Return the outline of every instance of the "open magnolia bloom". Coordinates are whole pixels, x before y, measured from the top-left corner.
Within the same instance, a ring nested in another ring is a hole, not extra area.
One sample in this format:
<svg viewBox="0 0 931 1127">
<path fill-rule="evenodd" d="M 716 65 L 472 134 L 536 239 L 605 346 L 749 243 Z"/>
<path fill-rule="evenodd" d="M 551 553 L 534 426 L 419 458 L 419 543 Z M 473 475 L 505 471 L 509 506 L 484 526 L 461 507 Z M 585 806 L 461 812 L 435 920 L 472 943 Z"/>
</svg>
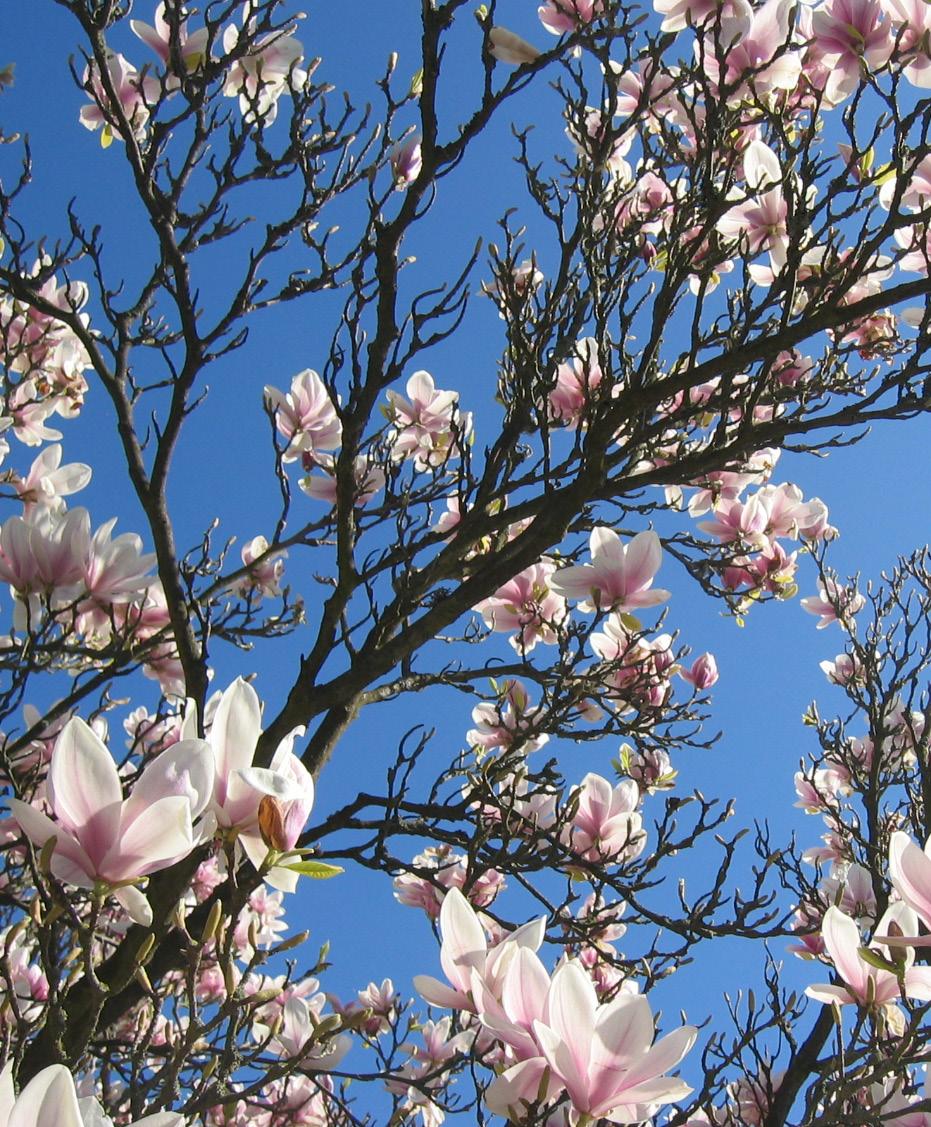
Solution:
<svg viewBox="0 0 931 1127">
<path fill-rule="evenodd" d="M 221 830 L 234 831 L 237 840 L 256 869 L 260 869 L 272 852 L 285 852 L 293 847 L 315 801 L 313 779 L 292 749 L 295 738 L 303 733 L 303 727 L 296 728 L 280 743 L 268 768 L 252 767 L 253 760 L 261 729 L 261 707 L 255 689 L 240 677 L 222 693 L 208 736 L 216 767 L 215 788 L 212 809 Z M 298 874 L 280 865 L 271 867 L 264 879 L 273 887 L 289 892 L 297 886 Z"/>
<path fill-rule="evenodd" d="M 0 1076 L 0 1127 L 112 1127 L 112 1123 L 94 1099 L 78 1099 L 72 1074 L 63 1065 L 53 1065 L 39 1072 L 23 1089 L 17 1098 L 14 1092 L 11 1064 L 7 1064 Z M 176 1113 L 162 1112 L 126 1124 L 125 1127 L 183 1127 L 184 1119 Z"/>
<path fill-rule="evenodd" d="M 844 985 L 816 984 L 806 988 L 806 995 L 824 1003 L 838 1005 L 853 1004 L 869 1008 L 898 1002 L 903 997 L 926 1001 L 931 1000 L 931 967 L 914 967 L 914 950 L 899 951 L 898 956 L 890 954 L 887 937 L 891 929 L 906 936 L 918 930 L 916 913 L 905 904 L 897 903 L 890 906 L 879 922 L 870 949 L 864 948 L 857 923 L 833 904 L 825 913 L 822 928 L 824 947 Z M 888 963 L 889 969 L 874 963 Z M 900 960 L 898 967 L 893 961 L 897 956 Z"/>
<path fill-rule="evenodd" d="M 685 1097 L 693 1090 L 683 1080 L 665 1075 L 680 1062 L 696 1040 L 697 1030 L 687 1024 L 655 1042 L 654 1019 L 645 996 L 623 993 L 610 1002 L 600 1004 L 592 981 L 577 962 L 571 959 L 558 968 L 548 985 L 545 997 L 541 997 L 542 980 L 538 970 L 527 997 L 536 992 L 536 1005 L 524 1008 L 525 1026 L 539 1048 L 536 1055 L 522 1054 L 524 1058 L 500 1075 L 486 1093 L 486 1103 L 493 1112 L 518 1120 L 522 1104 L 532 1104 L 543 1094 L 547 1101 L 565 1090 L 575 1112 L 588 1121 L 602 1119 L 621 1124 L 639 1122 L 652 1117 L 660 1106 Z M 532 1019 L 533 1010 L 542 1011 L 544 1020 Z M 523 956 L 523 970 L 533 965 Z"/>
<path fill-rule="evenodd" d="M 48 778 L 48 798 L 54 819 L 24 801 L 9 799 L 13 817 L 36 848 L 54 839 L 50 863 L 53 874 L 64 883 L 91 889 L 101 885 L 109 886 L 134 921 L 148 927 L 152 920 L 151 908 L 135 883 L 154 872 L 168 867 L 187 855 L 201 839 L 192 824 L 206 809 L 214 791 L 214 765 L 209 746 L 203 740 L 182 740 L 157 757 L 140 775 L 126 800 L 114 760 L 104 744 L 83 720 L 74 717 L 63 729 L 52 752 Z"/>
<path fill-rule="evenodd" d="M 489 948 L 485 930 L 477 914 L 459 889 L 454 887 L 446 893 L 440 912 L 439 921 L 442 943 L 440 955 L 441 963 L 451 987 L 427 975 L 414 976 L 414 986 L 425 1000 L 434 1005 L 460 1010 L 475 1011 L 475 1002 L 473 994 L 476 978 L 496 998 L 500 992 L 501 980 L 509 962 L 523 946 L 535 952 L 541 945 L 545 932 L 545 918 L 539 918 L 505 935 L 500 942 Z"/>
<path fill-rule="evenodd" d="M 551 589 L 566 598 L 580 600 L 579 607 L 582 611 L 603 610 L 627 611 L 655 606 L 669 599 L 670 593 L 662 588 L 651 589 L 653 580 L 662 562 L 662 544 L 654 531 L 643 531 L 624 544 L 612 529 L 600 525 L 592 530 L 590 538 L 591 563 L 563 568 L 550 581 Z"/>
</svg>

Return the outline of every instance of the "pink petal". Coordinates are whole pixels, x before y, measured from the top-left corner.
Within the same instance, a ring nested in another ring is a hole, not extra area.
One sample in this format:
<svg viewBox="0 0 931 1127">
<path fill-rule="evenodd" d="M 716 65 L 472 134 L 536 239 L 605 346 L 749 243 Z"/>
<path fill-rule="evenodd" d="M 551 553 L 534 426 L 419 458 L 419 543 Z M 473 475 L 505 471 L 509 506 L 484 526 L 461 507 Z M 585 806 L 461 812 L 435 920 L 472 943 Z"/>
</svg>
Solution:
<svg viewBox="0 0 931 1127">
<path fill-rule="evenodd" d="M 472 907 L 458 888 L 452 888 L 446 893 L 441 907 L 439 921 L 443 940 L 441 950 L 441 965 L 450 982 L 464 992 L 469 990 L 470 969 L 474 968 L 480 972 L 484 970 L 487 948 L 487 943 L 483 929 Z"/>
<path fill-rule="evenodd" d="M 644 531 L 635 536 L 627 546 L 625 556 L 625 589 L 632 593 L 649 586 L 661 565 L 662 559 L 662 546 L 656 533 L 652 531 Z"/>
<path fill-rule="evenodd" d="M 110 752 L 85 722 L 76 717 L 68 721 L 58 737 L 52 757 L 49 775 L 52 805 L 57 816 L 68 829 L 80 835 L 81 830 L 105 810 L 109 811 L 105 825 L 99 825 L 99 832 L 104 833 L 109 826 L 112 840 L 116 835 L 120 808 L 123 799 L 121 783 Z"/>
<path fill-rule="evenodd" d="M 253 687 L 239 677 L 223 694 L 210 733 L 210 742 L 216 755 L 217 798 L 220 803 L 224 802 L 231 775 L 237 770 L 251 765 L 257 741 L 261 731 L 261 715 L 258 697 Z"/>
<path fill-rule="evenodd" d="M 592 1045 L 592 1037 L 598 1005 L 594 985 L 586 973 L 574 961 L 563 964 L 554 974 L 547 1004 L 547 1024 L 553 1031 L 557 1038 L 565 1044 L 570 1052 L 580 1076 L 585 1076 L 588 1071 Z"/>
<path fill-rule="evenodd" d="M 931 859 L 902 831 L 896 831 L 891 835 L 889 850 L 889 869 L 891 882 L 907 904 L 915 910 L 925 925 L 931 927 Z"/>
<path fill-rule="evenodd" d="M 513 1108 L 516 1114 L 515 1122 L 521 1121 L 522 1101 L 532 1103 L 536 1101 L 546 1068 L 546 1061 L 540 1057 L 535 1057 L 512 1066 L 495 1080 L 485 1093 L 483 1099 L 490 1111 L 505 1118 L 510 1118 L 509 1110 Z M 547 1096 L 552 1085 L 547 1084 Z"/>
<path fill-rule="evenodd" d="M 692 1047 L 697 1037 L 697 1028 L 687 1025 L 673 1031 L 655 1043 L 639 1061 L 630 1069 L 625 1078 L 625 1101 L 630 1102 L 643 1102 L 639 1094 L 635 1097 L 626 1088 L 638 1086 L 656 1077 L 660 1077 L 679 1063 Z M 666 1078 L 665 1083 L 671 1082 Z"/>
<path fill-rule="evenodd" d="M 856 995 L 865 997 L 868 974 L 867 969 L 858 954 L 858 949 L 861 945 L 861 937 L 856 923 L 834 905 L 826 911 L 823 921 L 822 934 L 825 946 L 840 976 Z"/>
<path fill-rule="evenodd" d="M 185 797 L 175 796 L 161 799 L 143 812 L 128 825 L 122 828 L 119 841 L 105 861 L 105 870 L 99 875 L 113 882 L 133 879 L 165 867 L 166 863 L 187 855 L 194 846 L 189 801 Z"/>
<path fill-rule="evenodd" d="M 52 870 L 58 879 L 75 886 L 89 888 L 93 887 L 96 874 L 94 864 L 80 844 L 68 831 L 28 804 L 14 799 L 7 799 L 13 816 L 33 845 L 40 848 L 53 837 L 57 838 L 52 860 Z"/>
<path fill-rule="evenodd" d="M 412 978 L 414 988 L 428 1003 L 445 1008 L 458 1010 L 470 1008 L 470 1003 L 466 995 L 451 988 L 433 977 L 424 975 L 417 975 Z"/>
<path fill-rule="evenodd" d="M 524 948 L 518 951 L 505 975 L 501 1000 L 508 1017 L 513 1021 L 529 1029 L 533 1021 L 542 1018 L 546 996 L 550 985 L 549 976 L 538 956 L 531 950 Z"/>
<path fill-rule="evenodd" d="M 593 1069 L 622 1068 L 626 1070 L 648 1052 L 655 1034 L 653 1018 L 647 999 L 641 995 L 622 995 L 600 1009 L 596 1019 L 591 1058 Z"/>
</svg>

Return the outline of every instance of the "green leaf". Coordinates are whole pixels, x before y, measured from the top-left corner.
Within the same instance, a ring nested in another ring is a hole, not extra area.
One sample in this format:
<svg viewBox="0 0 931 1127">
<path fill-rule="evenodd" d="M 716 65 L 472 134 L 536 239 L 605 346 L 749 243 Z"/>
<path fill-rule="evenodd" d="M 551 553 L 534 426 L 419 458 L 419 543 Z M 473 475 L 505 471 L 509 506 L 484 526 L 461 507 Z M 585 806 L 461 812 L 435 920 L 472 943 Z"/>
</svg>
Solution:
<svg viewBox="0 0 931 1127">
<path fill-rule="evenodd" d="M 331 865 L 316 861 L 299 861 L 282 867 L 314 879 L 330 879 L 345 871 L 342 867 Z"/>
</svg>

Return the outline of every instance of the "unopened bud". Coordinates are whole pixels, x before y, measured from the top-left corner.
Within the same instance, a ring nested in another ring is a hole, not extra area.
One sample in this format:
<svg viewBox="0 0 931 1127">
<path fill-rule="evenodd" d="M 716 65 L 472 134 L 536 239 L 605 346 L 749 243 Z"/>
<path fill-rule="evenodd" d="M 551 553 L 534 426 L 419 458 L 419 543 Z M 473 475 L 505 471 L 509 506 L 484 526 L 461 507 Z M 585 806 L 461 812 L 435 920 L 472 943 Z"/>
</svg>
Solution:
<svg viewBox="0 0 931 1127">
<path fill-rule="evenodd" d="M 201 934 L 201 945 L 207 944 L 215 935 L 219 925 L 222 913 L 222 903 L 217 899 L 212 905 Z"/>
<path fill-rule="evenodd" d="M 153 933 L 149 933 L 143 940 L 140 945 L 137 954 L 137 963 L 139 967 L 143 966 L 149 961 L 155 945 L 155 937 Z"/>
<path fill-rule="evenodd" d="M 309 937 L 309 931 L 303 931 L 289 937 L 274 948 L 271 954 L 278 954 L 286 952 L 295 948 L 306 942 Z"/>
<path fill-rule="evenodd" d="M 514 33 L 502 27 L 493 27 L 489 33 L 489 49 L 492 56 L 499 61 L 512 65 L 518 66 L 534 62 L 541 52 L 531 44 Z"/>
<path fill-rule="evenodd" d="M 57 836 L 53 835 L 42 845 L 38 859 L 38 866 L 40 870 L 44 875 L 49 876 L 51 872 L 50 868 L 52 856 L 55 850 L 57 842 Z"/>
<path fill-rule="evenodd" d="M 315 1027 L 315 1032 L 318 1038 L 322 1038 L 334 1033 L 342 1028 L 342 1017 L 338 1014 L 329 1014 L 318 1022 Z"/>
<path fill-rule="evenodd" d="M 281 993 L 281 988 L 276 986 L 266 988 L 257 992 L 249 997 L 248 1004 L 254 1008 L 258 1008 L 278 998 Z"/>
<path fill-rule="evenodd" d="M 152 985 L 145 970 L 142 966 L 137 966 L 134 971 L 134 977 L 146 992 L 150 994 L 153 993 Z"/>
</svg>

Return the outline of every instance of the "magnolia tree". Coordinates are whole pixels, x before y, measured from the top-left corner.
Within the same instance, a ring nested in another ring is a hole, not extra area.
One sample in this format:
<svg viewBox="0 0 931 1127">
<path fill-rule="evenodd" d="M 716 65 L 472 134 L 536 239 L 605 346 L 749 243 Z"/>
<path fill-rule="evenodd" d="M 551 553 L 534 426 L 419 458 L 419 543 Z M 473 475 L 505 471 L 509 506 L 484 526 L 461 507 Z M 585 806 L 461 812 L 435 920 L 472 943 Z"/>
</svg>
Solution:
<svg viewBox="0 0 931 1127">
<path fill-rule="evenodd" d="M 386 42 L 363 109 L 283 0 L 216 0 L 186 11 L 178 1 L 58 0 L 72 36 L 73 97 L 51 108 L 118 185 L 107 209 L 80 193 L 53 229 L 33 230 L 29 121 L 5 120 L 0 170 L 3 519 L 0 527 L 3 886 L 0 895 L 0 1121 L 12 1127 L 403 1123 L 628 1124 L 931 1123 L 921 1066 L 930 1059 L 931 833 L 931 563 L 919 552 L 862 593 L 828 568 L 829 510 L 779 475 L 780 452 L 821 450 L 930 409 L 931 8 L 917 0 L 655 0 L 653 8 L 607 0 L 546 0 L 538 10 L 425 0 L 403 44 Z M 736 618 L 777 613 L 756 603 L 795 598 L 839 639 L 825 673 L 844 702 L 838 719 L 806 716 L 817 738 L 795 782 L 800 806 L 825 824 L 796 845 L 758 826 L 750 849 L 728 800 L 685 791 L 676 781 L 680 755 L 703 746 L 716 658 L 675 629 L 680 598 L 657 585 L 661 565 Z M 388 976 L 341 997 L 328 982 L 327 955 L 284 921 L 298 894 L 312 912 L 316 879 L 368 870 L 394 885 L 397 910 L 440 945 L 404 991 Z M 265 431 L 266 502 L 241 546 L 172 470 L 190 429 L 222 443 L 258 418 Z M 699 1028 L 676 1016 L 675 972 L 714 956 L 726 936 L 760 980 Z M 134 531 L 75 503 L 94 467 L 67 459 L 68 431 L 85 407 L 97 421 L 101 473 L 132 490 Z M 490 183 L 488 141 L 516 158 L 521 190 L 483 216 L 461 206 L 477 249 L 457 262 L 443 193 Z M 254 395 L 222 392 L 271 318 L 301 329 L 304 369 L 284 371 L 266 347 Z M 394 751 L 386 771 L 349 748 L 351 725 L 381 705 Z M 354 797 L 313 810 L 345 757 Z M 676 883 L 689 850 L 703 857 L 703 885 Z M 570 750 L 583 741 L 604 765 L 582 778 Z M 455 727 L 451 698 L 470 702 L 473 728 Z M 479 334 L 498 358 L 483 372 L 472 358 Z M 446 712 L 450 722 L 435 733 L 409 719 Z M 132 258 L 111 253 L 130 230 Z"/>
</svg>

